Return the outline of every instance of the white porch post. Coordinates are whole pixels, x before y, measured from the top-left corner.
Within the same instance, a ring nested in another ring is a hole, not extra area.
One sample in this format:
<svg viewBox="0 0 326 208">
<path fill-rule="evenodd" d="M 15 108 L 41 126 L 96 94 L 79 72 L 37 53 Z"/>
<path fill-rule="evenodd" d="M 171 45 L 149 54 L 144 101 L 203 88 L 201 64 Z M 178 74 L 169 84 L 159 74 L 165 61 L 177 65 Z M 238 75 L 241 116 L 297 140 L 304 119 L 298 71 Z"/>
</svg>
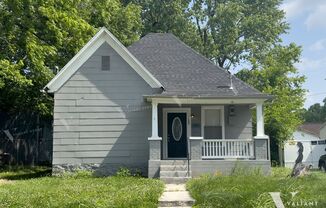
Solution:
<svg viewBox="0 0 326 208">
<path fill-rule="evenodd" d="M 159 170 L 160 164 L 159 160 L 161 160 L 161 146 L 162 138 L 158 136 L 158 102 L 154 100 L 152 100 L 152 133 L 151 137 L 148 138 L 149 144 L 149 152 L 148 171 L 148 177 L 152 178 L 155 177 L 159 177 Z"/>
<path fill-rule="evenodd" d="M 264 121 L 263 106 L 263 102 L 257 102 L 256 105 L 256 136 L 254 137 L 254 141 L 255 151 L 254 149 L 255 155 L 255 159 L 258 160 L 270 160 L 269 139 L 269 138 L 266 134 L 265 136 L 264 125 Z"/>
<path fill-rule="evenodd" d="M 152 138 L 158 138 L 158 117 L 157 119 L 158 115 L 158 109 L 157 111 L 158 104 L 157 102 L 153 100 L 152 103 Z"/>
<path fill-rule="evenodd" d="M 266 136 L 264 132 L 264 120 L 263 107 L 263 103 L 261 102 L 256 104 L 256 117 L 257 123 L 256 121 L 257 125 L 257 132 L 256 136 L 260 137 L 265 136 Z"/>
</svg>

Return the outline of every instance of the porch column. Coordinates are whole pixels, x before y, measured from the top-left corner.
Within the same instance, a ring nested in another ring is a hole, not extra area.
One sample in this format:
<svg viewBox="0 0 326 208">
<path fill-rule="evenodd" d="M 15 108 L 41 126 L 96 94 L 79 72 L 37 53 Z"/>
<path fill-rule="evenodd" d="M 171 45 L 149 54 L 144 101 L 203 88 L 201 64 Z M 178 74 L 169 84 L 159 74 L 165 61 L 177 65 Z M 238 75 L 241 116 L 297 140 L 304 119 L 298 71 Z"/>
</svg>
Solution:
<svg viewBox="0 0 326 208">
<path fill-rule="evenodd" d="M 149 144 L 149 159 L 152 160 L 160 160 L 161 158 L 161 144 L 162 138 L 158 136 L 158 109 L 157 111 L 158 104 L 156 101 L 152 101 L 152 136 L 148 138 Z"/>
<path fill-rule="evenodd" d="M 269 138 L 266 134 L 265 136 L 264 125 L 264 121 L 263 106 L 263 102 L 258 102 L 260 103 L 256 103 L 256 135 L 254 138 L 254 145 L 255 159 L 258 160 L 270 160 L 270 151 Z"/>
<path fill-rule="evenodd" d="M 158 136 L 158 121 L 157 116 L 158 118 L 158 112 L 157 108 L 158 104 L 157 102 L 153 100 L 152 103 L 152 138 L 157 138 Z"/>
<path fill-rule="evenodd" d="M 257 136 L 266 136 L 264 132 L 264 122 L 263 107 L 263 103 L 261 102 L 262 103 L 257 103 L 256 106 L 256 111 L 257 129 L 256 127 L 257 131 Z"/>
</svg>

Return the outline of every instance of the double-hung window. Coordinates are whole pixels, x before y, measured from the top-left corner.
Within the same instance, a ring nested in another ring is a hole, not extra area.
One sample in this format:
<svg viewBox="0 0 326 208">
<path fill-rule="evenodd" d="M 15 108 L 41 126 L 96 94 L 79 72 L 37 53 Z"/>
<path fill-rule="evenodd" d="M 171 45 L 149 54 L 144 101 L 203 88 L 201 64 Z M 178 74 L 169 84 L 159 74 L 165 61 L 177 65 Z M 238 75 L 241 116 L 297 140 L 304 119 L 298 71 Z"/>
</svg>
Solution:
<svg viewBox="0 0 326 208">
<path fill-rule="evenodd" d="M 202 109 L 201 113 L 202 113 L 201 119 L 202 123 L 202 135 L 204 139 L 225 139 L 225 135 L 224 112 L 224 106 L 203 106 Z"/>
</svg>

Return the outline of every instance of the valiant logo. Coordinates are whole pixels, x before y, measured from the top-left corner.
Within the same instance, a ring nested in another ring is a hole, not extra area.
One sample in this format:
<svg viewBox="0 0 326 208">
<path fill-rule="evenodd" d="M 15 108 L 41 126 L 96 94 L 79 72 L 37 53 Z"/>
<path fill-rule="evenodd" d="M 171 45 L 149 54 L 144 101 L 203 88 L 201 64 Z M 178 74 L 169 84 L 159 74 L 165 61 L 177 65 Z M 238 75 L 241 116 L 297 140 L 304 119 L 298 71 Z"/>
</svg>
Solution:
<svg viewBox="0 0 326 208">
<path fill-rule="evenodd" d="M 316 201 L 311 201 L 301 200 L 291 201 L 293 200 L 286 202 L 287 207 L 313 207 L 318 205 L 318 202 Z M 281 193 L 279 192 L 269 192 L 269 193 L 271 196 L 276 207 L 277 208 L 285 208 L 284 204 L 281 198 Z M 292 196 L 292 199 L 296 196 L 298 192 L 290 192 Z"/>
</svg>

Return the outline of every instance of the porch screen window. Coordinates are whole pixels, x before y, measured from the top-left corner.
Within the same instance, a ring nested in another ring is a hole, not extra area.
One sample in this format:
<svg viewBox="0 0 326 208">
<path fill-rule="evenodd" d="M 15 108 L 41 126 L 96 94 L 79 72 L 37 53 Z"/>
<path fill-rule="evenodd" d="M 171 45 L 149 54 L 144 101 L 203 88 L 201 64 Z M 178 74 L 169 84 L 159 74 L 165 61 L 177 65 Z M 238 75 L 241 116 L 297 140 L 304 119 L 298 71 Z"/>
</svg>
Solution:
<svg viewBox="0 0 326 208">
<path fill-rule="evenodd" d="M 204 124 L 203 128 L 204 132 L 204 138 L 207 139 L 222 139 L 222 131 L 221 110 L 219 109 L 205 109 L 204 112 Z"/>
</svg>

